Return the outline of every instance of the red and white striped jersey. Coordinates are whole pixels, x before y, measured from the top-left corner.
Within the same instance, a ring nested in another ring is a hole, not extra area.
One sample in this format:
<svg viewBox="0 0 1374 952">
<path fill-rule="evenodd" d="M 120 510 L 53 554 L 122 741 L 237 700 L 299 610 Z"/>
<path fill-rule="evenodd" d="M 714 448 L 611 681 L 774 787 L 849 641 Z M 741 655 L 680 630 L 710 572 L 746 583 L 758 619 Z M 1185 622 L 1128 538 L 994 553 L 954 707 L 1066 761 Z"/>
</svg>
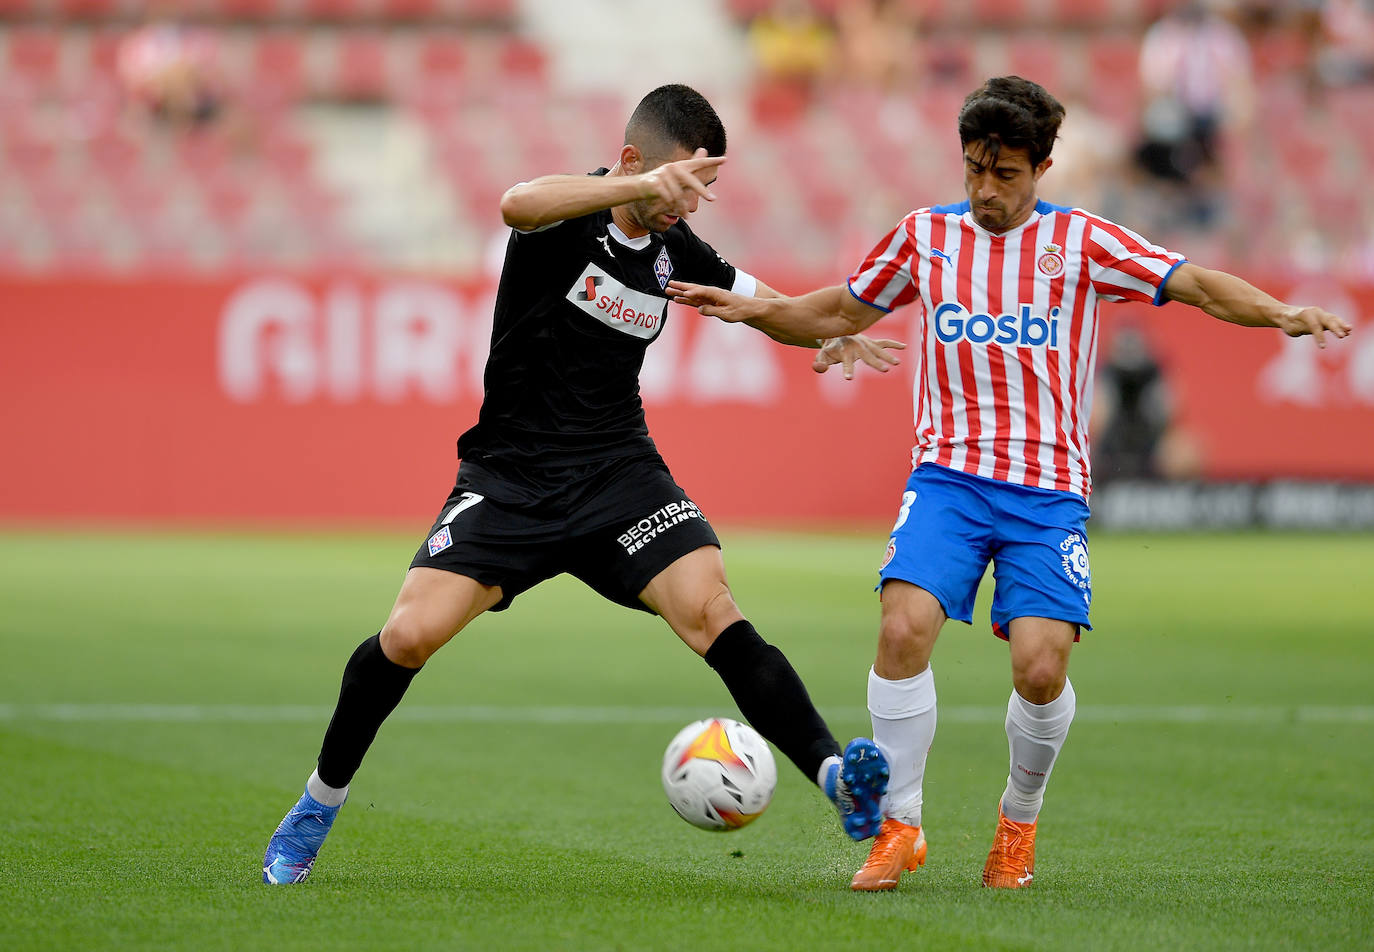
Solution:
<svg viewBox="0 0 1374 952">
<path fill-rule="evenodd" d="M 912 465 L 931 462 L 973 474 L 1023 485 L 1073 492 L 1086 498 L 1091 488 L 1088 434 L 1098 333 L 1098 300 L 1163 302 L 1163 284 L 1184 259 L 1113 223 L 1083 211 L 1039 202 L 1025 224 L 998 236 L 974 223 L 968 202 L 912 211 L 874 248 L 848 280 L 850 292 L 864 302 L 886 311 L 917 301 L 922 310 L 920 354 L 914 389 L 915 436 Z"/>
</svg>

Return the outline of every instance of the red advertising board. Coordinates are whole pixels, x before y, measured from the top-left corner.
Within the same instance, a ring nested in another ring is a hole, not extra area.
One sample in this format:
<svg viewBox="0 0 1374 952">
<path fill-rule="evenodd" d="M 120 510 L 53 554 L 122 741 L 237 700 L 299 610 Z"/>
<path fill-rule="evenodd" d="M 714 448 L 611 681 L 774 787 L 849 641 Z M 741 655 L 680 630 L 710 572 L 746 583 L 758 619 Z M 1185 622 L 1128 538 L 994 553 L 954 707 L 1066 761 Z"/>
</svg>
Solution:
<svg viewBox="0 0 1374 952">
<path fill-rule="evenodd" d="M 0 520 L 25 522 L 92 518 L 186 523 L 426 524 L 445 497 L 455 471 L 454 439 L 476 416 L 490 319 L 490 286 L 408 278 L 266 275 L 208 280 L 0 280 Z M 651 430 L 680 482 L 717 521 L 802 524 L 883 523 L 894 514 L 909 461 L 914 352 L 886 378 L 861 368 L 854 381 L 811 373 L 809 353 L 675 307 L 659 341 L 650 348 L 641 382 Z M 1162 309 L 1105 306 L 1104 345 L 1116 321 L 1138 321 L 1167 371 L 1179 405 L 1178 419 L 1201 447 L 1205 474 L 1225 478 L 1303 477 L 1374 480 L 1374 341 L 1358 333 L 1324 351 L 1273 332 L 1232 328 L 1175 305 Z M 1284 287 L 1270 289 L 1323 303 L 1359 322 L 1374 310 L 1374 287 Z M 884 320 L 875 332 L 911 341 L 912 308 Z"/>
</svg>

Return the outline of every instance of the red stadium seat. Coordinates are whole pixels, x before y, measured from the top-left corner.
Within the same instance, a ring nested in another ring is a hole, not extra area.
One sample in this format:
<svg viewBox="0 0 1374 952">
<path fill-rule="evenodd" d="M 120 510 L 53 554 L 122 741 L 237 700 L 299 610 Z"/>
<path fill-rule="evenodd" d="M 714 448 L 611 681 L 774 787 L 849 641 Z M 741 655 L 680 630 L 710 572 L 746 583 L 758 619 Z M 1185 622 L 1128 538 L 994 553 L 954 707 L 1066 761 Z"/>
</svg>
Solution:
<svg viewBox="0 0 1374 952">
<path fill-rule="evenodd" d="M 306 67 L 305 38 L 299 31 L 264 31 L 258 35 L 250 51 L 249 79 L 254 96 L 272 102 L 294 102 L 303 98 L 311 91 Z"/>
<path fill-rule="evenodd" d="M 57 30 L 24 27 L 9 31 L 6 40 L 5 78 L 17 78 L 40 88 L 55 86 L 60 81 L 63 36 Z"/>
<path fill-rule="evenodd" d="M 425 36 L 421 39 L 417 59 L 419 81 L 426 83 L 454 83 L 462 81 L 469 62 L 469 53 L 463 36 L 454 30 Z"/>
<path fill-rule="evenodd" d="M 217 8 L 215 12 L 228 19 L 235 20 L 264 21 L 285 18 L 293 4 L 290 0 L 213 0 L 213 6 Z"/>
<path fill-rule="evenodd" d="M 371 0 L 300 0 L 300 15 L 308 21 L 344 22 L 365 18 L 374 12 L 376 4 Z"/>
<path fill-rule="evenodd" d="M 58 0 L 56 5 L 61 16 L 68 20 L 107 20 L 136 13 L 141 4 L 125 0 Z"/>
<path fill-rule="evenodd" d="M 1064 96 L 1064 62 L 1067 52 L 1063 38 L 1057 34 L 1019 34 L 1006 40 L 1004 58 L 1007 73 L 1017 75 L 1040 84 L 1053 94 Z"/>
<path fill-rule="evenodd" d="M 974 18 L 974 22 L 984 27 L 1004 27 L 1029 22 L 1028 0 L 974 0 L 969 8 Z"/>
<path fill-rule="evenodd" d="M 384 20 L 403 21 L 432 19 L 440 15 L 444 5 L 440 0 L 379 0 L 379 14 Z"/>
<path fill-rule="evenodd" d="M 370 31 L 346 31 L 338 37 L 333 50 L 333 68 L 329 73 L 325 83 L 333 95 L 350 100 L 376 100 L 385 98 L 389 93 L 391 85 L 388 61 L 388 48 L 385 38 L 380 32 Z"/>
<path fill-rule="evenodd" d="M 513 36 L 503 44 L 498 54 L 498 64 L 503 75 L 508 78 L 531 80 L 542 84 L 547 78 L 547 54 L 539 44 Z"/>
</svg>

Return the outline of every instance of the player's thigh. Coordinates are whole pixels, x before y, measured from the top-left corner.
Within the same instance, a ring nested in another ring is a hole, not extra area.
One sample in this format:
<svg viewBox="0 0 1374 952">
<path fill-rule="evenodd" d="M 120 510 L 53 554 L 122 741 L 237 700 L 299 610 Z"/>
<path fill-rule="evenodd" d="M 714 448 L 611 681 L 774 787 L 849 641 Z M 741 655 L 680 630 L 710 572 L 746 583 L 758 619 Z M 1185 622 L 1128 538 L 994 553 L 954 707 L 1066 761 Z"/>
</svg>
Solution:
<svg viewBox="0 0 1374 952">
<path fill-rule="evenodd" d="M 505 610 L 518 595 L 536 584 L 559 573 L 564 546 L 569 533 L 564 512 L 560 509 L 540 508 L 521 501 L 517 491 L 492 474 L 484 474 L 480 483 L 469 477 L 465 463 L 452 490 L 411 562 L 411 568 L 435 569 L 472 579 L 484 587 L 498 589 L 501 597 L 490 608 L 495 611 Z"/>
<path fill-rule="evenodd" d="M 701 643 L 696 629 L 707 630 L 723 616 L 722 605 L 731 601 L 720 553 L 720 542 L 705 516 L 661 463 L 652 462 L 630 465 L 617 475 L 619 488 L 591 501 L 577 515 L 578 523 L 592 526 L 574 537 L 562 551 L 563 568 L 606 598 L 624 606 L 663 615 L 694 649 Z M 705 632 L 712 638 L 719 630 Z"/>
<path fill-rule="evenodd" d="M 903 494 L 902 502 L 879 572 L 879 587 L 885 591 L 891 582 L 905 582 L 933 596 L 944 616 L 970 623 L 977 591 L 989 560 L 992 531 L 990 509 L 983 496 L 986 482 L 931 464 L 923 464 L 910 475 Z M 894 621 L 900 617 L 894 610 L 918 607 L 902 599 L 893 601 Z"/>
<path fill-rule="evenodd" d="M 1013 620 L 1023 618 L 1053 619 L 1070 626 L 1076 635 L 1080 628 L 1088 629 L 1092 589 L 1086 532 L 1087 504 L 1077 495 L 1009 486 L 998 499 L 998 538 L 994 561 L 995 588 L 991 614 L 995 634 L 1007 639 Z"/>
<path fill-rule="evenodd" d="M 715 546 L 706 545 L 680 557 L 656 575 L 640 593 L 639 598 L 651 610 L 660 615 L 685 643 L 700 655 L 704 655 L 721 631 L 744 617 L 736 605 L 727 583 L 721 550 Z"/>
<path fill-rule="evenodd" d="M 441 569 L 414 567 L 408 571 L 381 635 L 381 645 L 389 660 L 408 667 L 418 667 L 476 617 L 499 602 L 504 595 L 498 586 L 486 585 L 470 577 Z"/>
</svg>

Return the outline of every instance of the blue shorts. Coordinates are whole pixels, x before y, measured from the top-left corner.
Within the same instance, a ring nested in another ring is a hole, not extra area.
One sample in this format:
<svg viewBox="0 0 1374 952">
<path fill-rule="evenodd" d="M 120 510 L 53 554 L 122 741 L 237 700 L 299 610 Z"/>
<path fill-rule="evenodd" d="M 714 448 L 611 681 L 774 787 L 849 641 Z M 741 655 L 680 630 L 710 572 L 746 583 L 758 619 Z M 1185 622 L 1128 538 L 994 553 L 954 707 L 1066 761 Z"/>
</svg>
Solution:
<svg viewBox="0 0 1374 952">
<path fill-rule="evenodd" d="M 879 587 L 894 579 L 914 584 L 934 594 L 948 617 L 971 624 L 977 590 L 990 560 L 993 564 L 995 588 L 990 617 L 994 633 L 1005 640 L 1011 619 L 1029 616 L 1059 619 L 1091 630 L 1087 615 L 1091 600 L 1091 581 L 1085 525 L 1090 512 L 1085 501 L 1074 493 L 1018 485 L 981 477 L 929 463 L 921 465 L 911 474 L 880 571 Z"/>
</svg>

